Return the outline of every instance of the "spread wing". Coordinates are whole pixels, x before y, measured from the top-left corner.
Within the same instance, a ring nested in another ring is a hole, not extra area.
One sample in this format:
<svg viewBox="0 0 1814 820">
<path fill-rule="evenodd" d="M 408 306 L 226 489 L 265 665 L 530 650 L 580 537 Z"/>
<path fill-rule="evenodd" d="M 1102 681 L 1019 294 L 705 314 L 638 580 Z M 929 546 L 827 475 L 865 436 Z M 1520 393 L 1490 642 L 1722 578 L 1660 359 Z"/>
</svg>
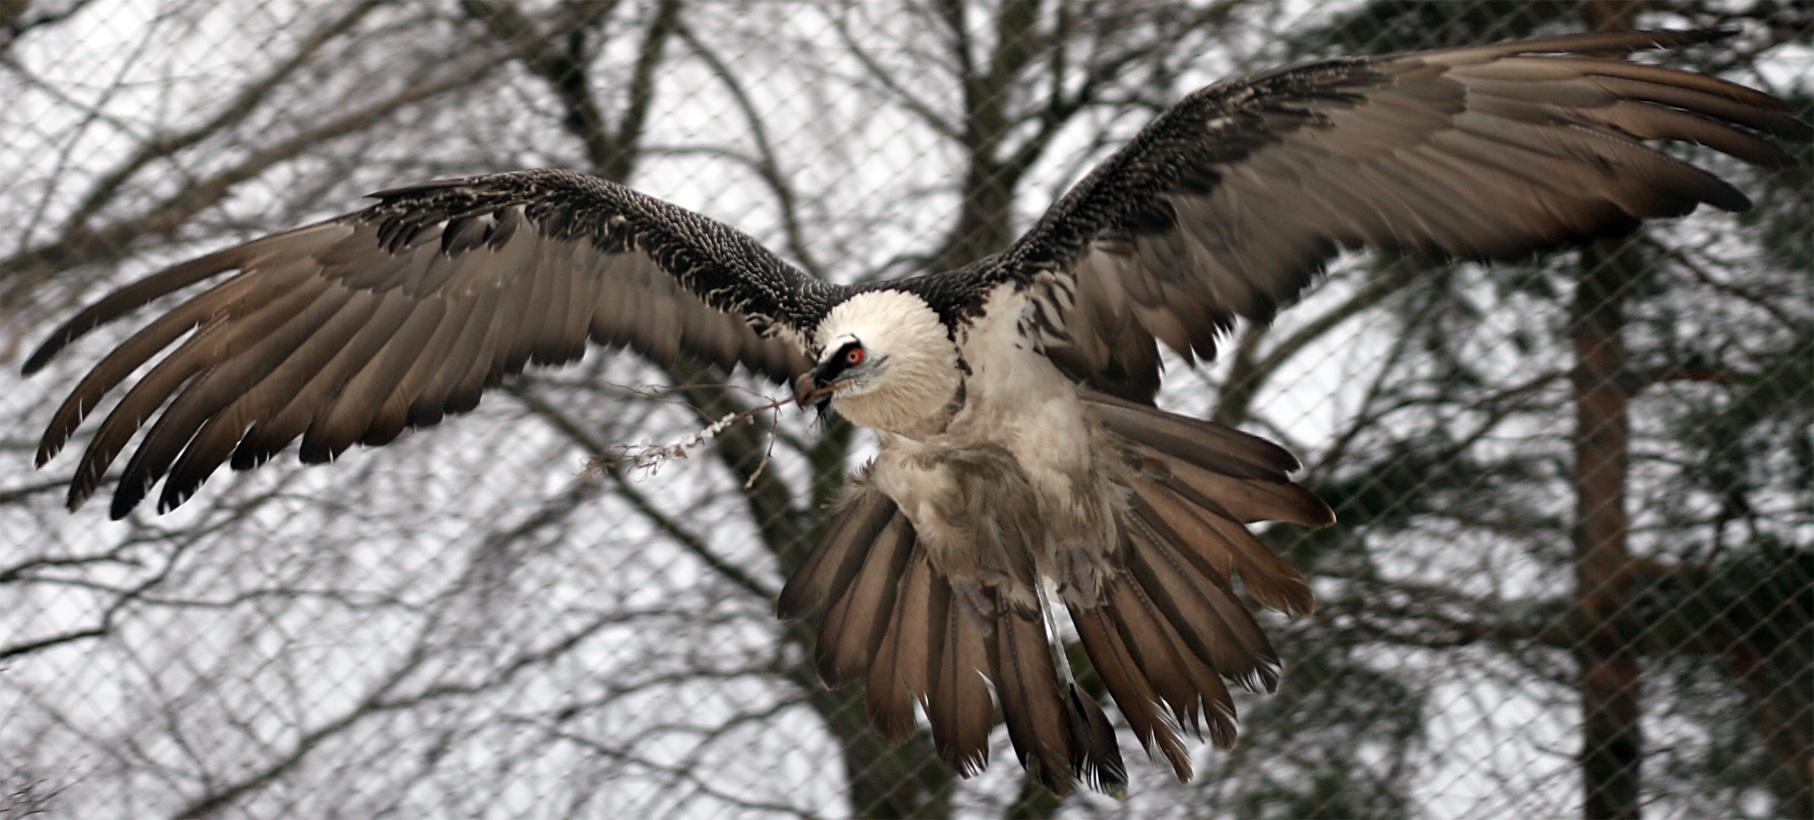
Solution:
<svg viewBox="0 0 1814 820">
<path fill-rule="evenodd" d="M 224 461 L 241 470 L 263 463 L 300 437 L 303 462 L 329 461 L 356 442 L 374 445 L 476 406 L 483 391 L 529 363 L 558 364 L 579 359 L 588 342 L 626 346 L 662 364 L 686 357 L 731 369 L 740 364 L 782 383 L 808 367 L 802 343 L 829 305 L 834 289 L 785 264 L 747 236 L 715 221 L 601 179 L 564 171 L 529 171 L 445 181 L 381 192 L 367 209 L 186 261 L 121 288 L 84 309 L 56 330 L 24 365 L 29 375 L 79 336 L 160 297 L 209 281 L 211 286 L 149 322 L 89 371 L 54 414 L 40 443 L 38 465 L 53 457 L 101 400 L 140 366 L 158 360 L 112 409 L 84 454 L 68 494 L 72 510 L 96 490 L 106 470 L 140 428 L 156 416 L 115 489 L 111 514 L 121 518 L 163 477 L 160 511 L 179 505 Z"/>
<path fill-rule="evenodd" d="M 1792 159 L 1764 137 L 1807 140 L 1811 130 L 1785 113 L 1787 104 L 1762 93 L 1708 76 L 1625 61 L 1624 52 L 1714 40 L 1718 32 L 1638 32 L 1581 35 L 1387 57 L 1330 60 L 1209 86 L 1170 108 L 1063 197 L 1007 252 L 967 271 L 973 294 L 1007 281 L 1029 286 L 1031 299 L 1021 327 L 1071 377 L 1123 398 L 1150 402 L 1160 383 L 1155 337 L 1185 357 L 1213 355 L 1216 339 L 1238 316 L 1263 321 L 1296 296 L 1340 249 L 1371 248 L 1436 258 L 1515 259 L 1539 250 L 1629 231 L 1645 218 L 1686 214 L 1703 202 L 1728 210 L 1748 208 L 1748 200 L 1724 180 L 1647 147 L 1645 140 L 1692 141 L 1763 166 L 1786 166 Z"/>
</svg>

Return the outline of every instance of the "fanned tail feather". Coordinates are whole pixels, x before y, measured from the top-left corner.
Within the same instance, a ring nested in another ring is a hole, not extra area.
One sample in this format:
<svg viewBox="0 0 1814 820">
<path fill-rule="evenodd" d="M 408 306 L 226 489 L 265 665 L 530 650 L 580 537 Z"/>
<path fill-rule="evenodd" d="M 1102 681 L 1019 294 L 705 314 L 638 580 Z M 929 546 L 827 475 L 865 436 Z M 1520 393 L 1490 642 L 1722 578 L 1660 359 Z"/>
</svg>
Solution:
<svg viewBox="0 0 1814 820">
<path fill-rule="evenodd" d="M 930 690 L 929 666 L 932 653 L 932 568 L 922 553 L 916 553 L 910 561 L 908 571 L 898 582 L 896 600 L 887 630 L 866 677 L 866 698 L 871 723 L 884 737 L 897 742 L 905 740 L 915 730 L 914 703 Z"/>
<path fill-rule="evenodd" d="M 819 674 L 828 687 L 841 686 L 860 677 L 871 663 L 884 637 L 893 611 L 898 582 L 904 573 L 914 545 L 912 528 L 904 518 L 897 515 L 890 519 L 875 539 L 860 569 L 827 610 L 818 636 L 816 657 Z"/>
<path fill-rule="evenodd" d="M 1002 711 L 1012 745 L 1023 767 L 1056 794 L 1068 794 L 1074 786 L 1074 748 L 1071 722 L 1066 703 L 1059 690 L 1059 681 L 1047 640 L 1043 620 L 1037 612 L 1011 610 L 1002 614 L 991 636 L 994 673 L 992 677 L 1002 704 Z"/>
<path fill-rule="evenodd" d="M 988 736 L 994 722 L 994 706 L 985 676 L 990 667 L 979 622 L 959 609 L 965 605 L 954 593 L 948 580 L 933 572 L 930 604 L 931 644 L 938 648 L 928 656 L 928 676 L 932 687 L 921 696 L 923 707 L 931 727 L 935 748 L 942 759 L 966 779 L 980 773 L 988 763 Z"/>
<path fill-rule="evenodd" d="M 1092 664 L 1143 746 L 1151 756 L 1156 748 L 1170 763 L 1180 782 L 1188 782 L 1192 772 L 1189 755 L 1175 732 L 1169 717 L 1160 708 L 1160 699 L 1146 671 L 1119 634 L 1112 611 L 1108 605 L 1087 608 L 1071 606 L 1071 616 Z"/>
<path fill-rule="evenodd" d="M 1097 703 L 1059 674 L 1045 626 L 1043 602 L 1032 608 L 1007 605 L 996 588 L 976 586 L 971 595 L 960 594 L 953 581 L 936 571 L 906 518 L 881 493 L 859 485 L 840 520 L 793 574 L 779 601 L 782 614 L 793 617 L 824 607 L 814 655 L 822 681 L 833 688 L 864 677 L 870 721 L 882 736 L 899 742 L 914 732 L 916 702 L 926 716 L 938 755 L 966 778 L 980 772 L 989 762 L 989 741 L 998 702 L 1012 744 L 1024 768 L 1055 794 L 1068 794 L 1080 778 L 1096 789 L 1118 796 L 1125 793 L 1126 773 L 1113 727 Z"/>
<path fill-rule="evenodd" d="M 1128 779 L 1115 730 L 1098 702 L 1074 682 L 1067 685 L 1065 708 L 1072 735 L 1075 740 L 1072 758 L 1073 771 L 1091 788 L 1119 799 L 1126 799 Z"/>
<path fill-rule="evenodd" d="M 1055 794 L 1067 795 L 1081 778 L 1092 788 L 1120 798 L 1126 794 L 1126 773 L 1115 732 L 1098 703 L 1072 683 L 1062 683 L 1055 663 L 1042 612 L 1014 608 L 1001 614 L 994 635 L 993 681 L 999 694 L 1010 739 L 1023 768 Z"/>
<path fill-rule="evenodd" d="M 778 599 L 777 612 L 781 618 L 797 618 L 826 603 L 835 590 L 844 590 L 861 567 L 874 540 L 897 514 L 897 508 L 887 496 L 873 490 L 859 489 L 850 499 L 830 530 L 801 564 L 793 570 Z"/>
</svg>

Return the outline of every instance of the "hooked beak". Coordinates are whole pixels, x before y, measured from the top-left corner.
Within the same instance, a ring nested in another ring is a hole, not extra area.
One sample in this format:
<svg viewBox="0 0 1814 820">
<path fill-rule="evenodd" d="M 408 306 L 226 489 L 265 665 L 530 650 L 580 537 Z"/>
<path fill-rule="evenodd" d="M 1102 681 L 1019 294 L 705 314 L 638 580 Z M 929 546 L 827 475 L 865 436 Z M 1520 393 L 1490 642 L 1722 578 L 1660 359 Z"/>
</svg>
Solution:
<svg viewBox="0 0 1814 820">
<path fill-rule="evenodd" d="M 828 383 L 814 372 L 802 373 L 793 383 L 794 400 L 801 408 L 812 406 L 821 418 L 827 413 L 836 384 Z"/>
</svg>

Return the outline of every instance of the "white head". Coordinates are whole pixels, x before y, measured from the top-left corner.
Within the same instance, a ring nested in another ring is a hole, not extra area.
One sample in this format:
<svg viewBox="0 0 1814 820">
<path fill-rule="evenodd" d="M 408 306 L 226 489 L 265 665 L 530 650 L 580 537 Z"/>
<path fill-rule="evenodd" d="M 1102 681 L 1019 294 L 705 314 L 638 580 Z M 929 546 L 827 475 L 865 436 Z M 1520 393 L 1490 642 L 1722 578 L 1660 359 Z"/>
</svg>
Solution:
<svg viewBox="0 0 1814 820">
<path fill-rule="evenodd" d="M 884 290 L 861 293 L 835 306 L 818 328 L 814 340 L 821 350 L 817 365 L 809 377 L 816 386 L 832 388 L 830 406 L 854 424 L 911 436 L 943 428 L 946 412 L 961 383 L 956 347 L 936 313 L 919 297 L 905 292 Z"/>
</svg>

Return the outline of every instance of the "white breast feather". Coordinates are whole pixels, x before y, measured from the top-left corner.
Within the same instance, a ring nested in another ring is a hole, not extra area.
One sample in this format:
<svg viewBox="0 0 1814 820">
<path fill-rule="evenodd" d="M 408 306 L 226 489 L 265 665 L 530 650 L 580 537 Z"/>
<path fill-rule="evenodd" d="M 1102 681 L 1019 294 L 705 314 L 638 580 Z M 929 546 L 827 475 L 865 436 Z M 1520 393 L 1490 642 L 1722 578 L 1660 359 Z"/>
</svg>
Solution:
<svg viewBox="0 0 1814 820">
<path fill-rule="evenodd" d="M 1019 334 L 1019 318 L 1026 305 L 1026 295 L 1005 284 L 990 295 L 984 316 L 966 334 L 962 350 L 973 371 L 968 396 L 967 417 L 961 420 L 967 432 L 1004 442 L 1018 457 L 1036 485 L 1060 498 L 1071 495 L 1069 474 L 1091 466 L 1090 438 L 1085 427 L 1083 408 L 1075 385 Z"/>
</svg>

